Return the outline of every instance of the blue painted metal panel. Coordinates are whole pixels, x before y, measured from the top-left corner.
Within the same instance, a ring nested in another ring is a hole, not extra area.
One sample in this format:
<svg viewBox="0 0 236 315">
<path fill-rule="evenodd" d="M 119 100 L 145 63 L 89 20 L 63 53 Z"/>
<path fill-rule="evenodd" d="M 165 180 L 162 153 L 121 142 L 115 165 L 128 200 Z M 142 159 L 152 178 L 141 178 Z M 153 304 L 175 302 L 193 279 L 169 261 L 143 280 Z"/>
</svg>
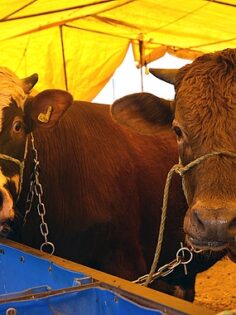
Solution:
<svg viewBox="0 0 236 315">
<path fill-rule="evenodd" d="M 0 244 L 0 300 L 6 298 L 6 294 L 12 295 L 19 291 L 23 294 L 53 290 L 54 290 L 76 286 L 81 283 L 90 283 L 92 280 L 82 273 L 71 271 L 57 265 L 46 259 L 37 257 L 6 245 Z"/>
<path fill-rule="evenodd" d="M 162 312 L 141 306 L 109 290 L 101 288 L 90 288 L 86 289 L 83 289 L 79 291 L 55 295 L 33 300 L 22 301 L 0 304 L 0 315 L 5 315 L 10 308 L 15 309 L 17 315 L 49 315 L 53 314 L 68 315 L 165 315 Z"/>
</svg>

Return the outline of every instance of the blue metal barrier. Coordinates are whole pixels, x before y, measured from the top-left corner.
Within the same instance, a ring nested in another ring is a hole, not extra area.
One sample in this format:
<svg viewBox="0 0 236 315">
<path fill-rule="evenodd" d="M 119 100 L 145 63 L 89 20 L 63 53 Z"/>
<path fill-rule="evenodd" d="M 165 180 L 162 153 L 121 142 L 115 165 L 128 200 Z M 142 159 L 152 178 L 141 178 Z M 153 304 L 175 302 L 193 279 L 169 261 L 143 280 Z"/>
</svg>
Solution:
<svg viewBox="0 0 236 315">
<path fill-rule="evenodd" d="M 162 312 L 141 306 L 109 290 L 101 288 L 95 287 L 93 288 L 83 289 L 76 292 L 69 292 L 51 296 L 50 295 L 42 298 L 38 298 L 33 300 L 19 301 L 1 304 L 0 305 L 0 315 L 6 315 L 11 312 L 20 315 L 49 315 L 53 314 L 68 315 L 138 315 L 165 315 Z"/>
<path fill-rule="evenodd" d="M 20 244 L 4 239 L 0 240 L 0 315 L 94 315 L 162 315 L 166 314 L 171 315 L 197 315 L 201 314 L 208 315 L 212 315 L 212 313 L 186 302 L 153 290 L 147 289 L 127 281 L 57 257 L 43 254 L 36 250 Z"/>
</svg>

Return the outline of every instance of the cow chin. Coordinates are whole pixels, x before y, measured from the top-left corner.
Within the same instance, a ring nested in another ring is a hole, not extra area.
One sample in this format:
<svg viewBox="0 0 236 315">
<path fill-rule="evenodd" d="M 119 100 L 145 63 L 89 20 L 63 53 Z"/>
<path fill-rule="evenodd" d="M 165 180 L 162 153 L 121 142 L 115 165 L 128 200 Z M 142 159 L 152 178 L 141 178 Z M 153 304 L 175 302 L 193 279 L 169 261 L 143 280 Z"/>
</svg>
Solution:
<svg viewBox="0 0 236 315">
<path fill-rule="evenodd" d="M 3 237 L 8 237 L 10 232 L 11 232 L 12 229 L 10 225 L 9 226 L 9 221 L 7 221 L 3 223 L 1 221 L 0 228 L 0 236 Z"/>
</svg>

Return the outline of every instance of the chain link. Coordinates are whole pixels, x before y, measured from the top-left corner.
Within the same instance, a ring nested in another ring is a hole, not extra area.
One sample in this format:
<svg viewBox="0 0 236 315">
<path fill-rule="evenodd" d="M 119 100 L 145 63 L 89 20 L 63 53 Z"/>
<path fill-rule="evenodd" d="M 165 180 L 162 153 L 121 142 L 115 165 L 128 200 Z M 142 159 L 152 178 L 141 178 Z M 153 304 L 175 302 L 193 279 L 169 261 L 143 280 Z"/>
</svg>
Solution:
<svg viewBox="0 0 236 315">
<path fill-rule="evenodd" d="M 31 212 L 34 196 L 34 183 L 35 185 L 34 179 L 31 179 L 30 184 L 30 188 L 27 196 L 26 203 L 26 209 L 25 214 L 23 220 L 23 225 L 25 225 L 27 218 L 28 214 Z"/>
<path fill-rule="evenodd" d="M 49 234 L 48 226 L 44 219 L 45 214 L 46 216 L 46 211 L 45 206 L 42 200 L 43 193 L 43 189 L 39 179 L 39 166 L 38 153 L 35 147 L 33 134 L 31 134 L 32 149 L 34 165 L 34 169 L 32 174 L 31 175 L 30 184 L 30 188 L 27 197 L 26 204 L 26 208 L 25 215 L 23 220 L 23 224 L 27 223 L 26 222 L 27 217 L 31 211 L 33 202 L 35 196 L 37 196 L 38 200 L 37 208 L 38 214 L 41 220 L 40 227 L 40 231 L 44 239 L 44 242 L 40 245 L 40 250 L 44 252 L 44 248 L 48 247 L 51 250 L 45 251 L 53 256 L 53 254 L 55 250 L 55 247 L 53 243 L 48 241 L 48 232 Z"/>
<path fill-rule="evenodd" d="M 185 266 L 191 262 L 193 258 L 193 252 L 197 252 L 200 253 L 200 250 L 197 251 L 193 248 L 190 249 L 186 247 L 181 247 L 176 253 L 176 257 L 175 259 L 159 268 L 152 276 L 152 277 L 149 283 L 151 283 L 158 278 L 167 276 L 168 275 L 174 271 L 174 269 L 181 265 Z M 147 274 L 140 277 L 136 280 L 131 282 L 138 284 L 143 285 L 145 285 L 146 280 L 149 276 L 149 274 Z M 188 255 L 190 256 L 188 258 L 187 254 Z"/>
</svg>

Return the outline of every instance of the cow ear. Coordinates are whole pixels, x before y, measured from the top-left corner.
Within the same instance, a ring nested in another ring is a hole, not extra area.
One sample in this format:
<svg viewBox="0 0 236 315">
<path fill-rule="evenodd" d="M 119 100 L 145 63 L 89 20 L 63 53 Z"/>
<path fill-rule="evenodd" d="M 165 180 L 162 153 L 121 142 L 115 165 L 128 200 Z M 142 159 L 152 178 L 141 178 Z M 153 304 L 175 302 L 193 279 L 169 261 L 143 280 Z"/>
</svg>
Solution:
<svg viewBox="0 0 236 315">
<path fill-rule="evenodd" d="M 29 130 L 33 129 L 35 127 L 51 128 L 55 126 L 60 120 L 64 113 L 73 102 L 73 97 L 68 92 L 61 90 L 52 89 L 50 90 L 46 90 L 36 95 L 35 97 L 29 98 L 25 105 L 25 111 L 26 123 Z"/>
<path fill-rule="evenodd" d="M 139 133 L 146 134 L 155 134 L 170 128 L 172 123 L 173 117 L 172 102 L 167 100 L 162 99 L 156 96 L 149 93 L 136 93 L 121 98 L 117 100 L 112 104 L 111 109 L 111 113 L 114 120 L 120 124 L 128 127 L 134 130 Z"/>
</svg>

